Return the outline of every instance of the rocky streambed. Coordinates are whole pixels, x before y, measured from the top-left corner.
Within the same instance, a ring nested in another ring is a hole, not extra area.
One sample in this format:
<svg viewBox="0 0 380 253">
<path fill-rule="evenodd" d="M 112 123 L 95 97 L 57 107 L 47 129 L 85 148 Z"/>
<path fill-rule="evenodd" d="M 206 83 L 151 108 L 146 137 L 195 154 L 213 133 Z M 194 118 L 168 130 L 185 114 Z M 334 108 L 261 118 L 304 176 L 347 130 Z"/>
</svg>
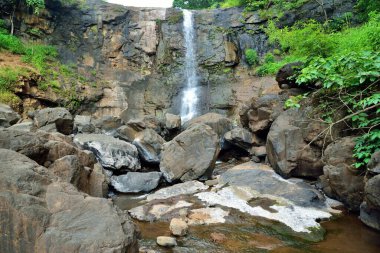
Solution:
<svg viewBox="0 0 380 253">
<path fill-rule="evenodd" d="M 8 107 L 0 105 L 0 176 L 1 252 L 194 252 L 332 252 L 358 252 L 359 247 L 366 252 L 376 252 L 378 241 L 371 238 L 379 237 L 379 233 L 371 230 L 350 217 L 346 217 L 342 209 L 360 206 L 362 193 L 354 191 L 365 184 L 365 208 L 361 214 L 361 220 L 370 226 L 376 226 L 377 181 L 378 161 L 375 154 L 369 167 L 372 174 L 364 181 L 363 176 L 344 174 L 346 178 L 352 178 L 351 183 L 341 181 L 334 171 L 346 171 L 347 155 L 341 156 L 342 151 L 346 152 L 352 143 L 348 137 L 331 143 L 325 150 L 326 163 L 330 165 L 322 169 L 326 171 L 318 182 L 311 176 L 320 162 L 316 159 L 308 160 L 313 166 L 308 180 L 293 177 L 291 170 L 296 169 L 297 175 L 309 172 L 307 163 L 300 163 L 299 159 L 305 160 L 308 156 L 291 156 L 291 146 L 286 146 L 288 158 L 281 150 L 282 141 L 287 135 L 281 132 L 284 125 L 275 122 L 269 131 L 270 143 L 264 146 L 263 134 L 235 125 L 230 119 L 212 112 L 182 124 L 179 116 L 167 114 L 164 119 L 150 116 L 125 122 L 116 117 L 72 116 L 65 108 L 48 108 L 35 111 L 30 119 L 23 119 Z M 357 247 L 340 247 L 345 243 L 341 235 L 352 236 L 351 226 L 355 226 L 364 235 Z M 265 160 L 266 150 L 273 150 L 268 154 L 278 167 L 274 169 Z M 303 141 L 305 137 L 296 135 L 299 128 L 289 127 L 295 137 L 292 141 Z M 324 194 L 328 194 L 343 202 L 329 198 Z M 290 116 L 286 111 L 279 119 Z M 282 138 L 273 138 L 276 134 Z"/>
</svg>

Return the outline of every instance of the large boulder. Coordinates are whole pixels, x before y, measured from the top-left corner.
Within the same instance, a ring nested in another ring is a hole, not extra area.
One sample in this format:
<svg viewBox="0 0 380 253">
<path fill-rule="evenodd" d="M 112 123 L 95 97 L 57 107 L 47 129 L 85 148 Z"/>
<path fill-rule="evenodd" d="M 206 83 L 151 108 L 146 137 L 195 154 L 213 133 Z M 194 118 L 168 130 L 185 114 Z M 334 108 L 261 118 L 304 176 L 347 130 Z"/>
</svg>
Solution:
<svg viewBox="0 0 380 253">
<path fill-rule="evenodd" d="M 74 137 L 74 142 L 79 146 L 84 149 L 92 151 L 98 159 L 102 166 L 114 170 L 126 170 L 135 171 L 141 168 L 140 162 L 138 158 L 138 153 L 137 149 L 134 145 L 107 135 L 101 134 L 79 134 Z"/>
<path fill-rule="evenodd" d="M 250 103 L 240 109 L 240 113 L 239 111 L 241 124 L 245 127 L 250 129 L 254 133 L 264 133 L 268 131 L 272 123 L 283 111 L 283 104 L 286 99 L 286 95 L 267 94 L 260 97 L 255 97 L 251 99 Z"/>
<path fill-rule="evenodd" d="M 20 116 L 15 112 L 12 109 L 12 108 L 5 104 L 0 103 L 0 127 L 8 127 L 15 124 L 20 120 Z"/>
<path fill-rule="evenodd" d="M 224 139 L 228 142 L 237 146 L 243 149 L 244 149 L 248 150 L 254 143 L 254 138 L 251 132 L 246 129 L 239 127 L 237 127 L 228 132 L 224 135 Z"/>
<path fill-rule="evenodd" d="M 146 173 L 132 172 L 128 172 L 126 175 L 114 176 L 111 177 L 111 184 L 117 191 L 126 193 L 149 192 L 157 187 L 161 178 L 162 174 L 161 172 L 150 172 Z"/>
<path fill-rule="evenodd" d="M 368 164 L 367 176 L 369 177 L 373 176 L 378 175 L 380 174 L 380 151 L 376 151 L 371 157 L 371 159 Z"/>
<path fill-rule="evenodd" d="M 303 64 L 302 62 L 292 62 L 294 63 L 289 63 L 285 65 L 280 69 L 276 75 L 276 80 L 281 88 L 285 86 L 283 85 L 287 85 L 287 87 L 297 87 L 297 85 L 294 78 L 293 79 L 294 76 L 297 72 L 299 70 L 302 68 Z"/>
<path fill-rule="evenodd" d="M 161 156 L 160 169 L 167 181 L 172 182 L 177 180 L 188 181 L 199 178 L 203 175 L 207 176 L 211 175 L 217 156 L 220 150 L 219 146 L 218 135 L 214 132 L 212 128 L 204 124 L 191 124 L 193 125 L 177 136 L 171 141 L 165 144 Z"/>
<path fill-rule="evenodd" d="M 316 178 L 323 174 L 323 162 L 321 161 L 322 151 L 320 147 L 316 143 L 321 140 L 317 137 L 312 144 L 313 137 L 318 135 L 323 130 L 323 126 L 318 122 L 314 121 L 308 117 L 309 111 L 306 109 L 291 109 L 282 113 L 273 123 L 268 134 L 266 146 L 268 161 L 277 173 L 286 178 L 293 177 L 299 177 Z"/>
<path fill-rule="evenodd" d="M 361 172 L 356 172 L 352 165 L 356 160 L 352 157 L 355 144 L 355 137 L 345 137 L 329 144 L 324 152 L 324 160 L 326 164 L 323 168 L 323 174 L 320 179 L 322 189 L 329 197 L 337 199 L 343 202 L 350 210 L 358 211 L 363 199 L 364 187 L 364 176 L 359 174 Z"/>
<path fill-rule="evenodd" d="M 56 160 L 68 155 L 75 155 L 79 158 L 81 165 L 88 167 L 92 167 L 96 162 L 95 156 L 91 152 L 77 149 L 68 137 L 58 133 L 48 133 L 39 131 L 34 133 L 8 129 L 0 130 L 0 148 L 10 149 L 20 153 L 30 158 L 40 164 L 48 166 Z"/>
<path fill-rule="evenodd" d="M 108 199 L 90 197 L 85 194 L 80 193 L 71 185 L 67 183 L 53 183 L 47 188 L 46 197 L 46 202 L 47 208 L 51 214 L 49 224 L 44 233 L 38 239 L 36 244 L 37 248 L 36 252 L 42 253 L 53 252 L 71 253 L 88 252 L 101 253 L 105 252 L 132 253 L 137 252 L 136 230 L 134 225 L 126 211 L 122 211 L 116 207 Z M 112 233 L 107 233 L 107 231 L 112 231 Z"/>
<path fill-rule="evenodd" d="M 55 129 L 59 132 L 67 135 L 73 133 L 74 120 L 72 115 L 67 109 L 58 107 L 56 108 L 47 108 L 39 110 L 34 113 L 34 123 L 37 128 L 51 129 Z"/>
<path fill-rule="evenodd" d="M 86 190 L 87 185 L 89 184 L 88 180 L 91 172 L 90 170 L 86 170 L 84 166 L 80 162 L 78 157 L 74 155 L 69 155 L 61 158 L 55 161 L 49 166 L 49 170 L 55 175 L 61 179 L 62 181 L 70 183 L 77 187 L 78 190 L 88 193 Z"/>
<path fill-rule="evenodd" d="M 228 131 L 232 130 L 233 126 L 233 122 L 229 119 L 225 117 L 222 115 L 215 113 L 208 113 L 190 120 L 185 123 L 184 122 L 183 128 L 187 129 L 193 125 L 196 124 L 204 124 L 210 126 L 214 132 L 218 134 L 219 138 L 222 138 Z"/>
<path fill-rule="evenodd" d="M 76 132 L 79 133 L 94 133 L 96 129 L 95 126 L 92 121 L 92 117 L 91 116 L 81 115 L 76 115 L 74 119 L 74 127 Z"/>
<path fill-rule="evenodd" d="M 74 186 L 66 182 L 55 182 L 58 178 L 45 168 L 23 155 L 11 150 L 0 149 L 0 252 L 29 252 L 34 253 L 57 252 L 67 253 L 92 252 L 137 252 L 136 230 L 127 213 L 121 211 L 106 199 L 91 197 L 84 193 L 80 193 Z M 112 233 L 105 233 L 105 231 L 112 231 Z"/>
<path fill-rule="evenodd" d="M 159 164 L 160 162 L 162 146 L 164 144 L 165 140 L 152 129 L 148 128 L 136 134 L 134 140 L 133 139 L 133 144 L 137 147 L 139 154 L 143 161 L 154 164 Z"/>
</svg>

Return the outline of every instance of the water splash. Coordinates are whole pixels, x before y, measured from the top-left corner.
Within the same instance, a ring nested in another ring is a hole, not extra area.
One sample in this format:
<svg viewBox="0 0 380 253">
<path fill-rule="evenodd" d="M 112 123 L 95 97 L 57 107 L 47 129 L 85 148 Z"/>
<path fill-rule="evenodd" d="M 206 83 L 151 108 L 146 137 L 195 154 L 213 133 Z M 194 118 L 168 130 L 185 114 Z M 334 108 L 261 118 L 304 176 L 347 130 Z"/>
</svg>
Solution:
<svg viewBox="0 0 380 253">
<path fill-rule="evenodd" d="M 180 115 L 181 115 L 182 122 L 186 122 L 196 116 L 197 116 L 198 110 L 197 106 L 198 102 L 198 77 L 196 72 L 197 70 L 197 65 L 195 53 L 195 34 L 193 13 L 188 10 L 183 10 L 183 16 L 184 18 L 183 25 L 185 41 L 185 47 L 186 51 L 185 58 L 185 68 L 186 86 L 183 92 L 182 102 Z"/>
</svg>

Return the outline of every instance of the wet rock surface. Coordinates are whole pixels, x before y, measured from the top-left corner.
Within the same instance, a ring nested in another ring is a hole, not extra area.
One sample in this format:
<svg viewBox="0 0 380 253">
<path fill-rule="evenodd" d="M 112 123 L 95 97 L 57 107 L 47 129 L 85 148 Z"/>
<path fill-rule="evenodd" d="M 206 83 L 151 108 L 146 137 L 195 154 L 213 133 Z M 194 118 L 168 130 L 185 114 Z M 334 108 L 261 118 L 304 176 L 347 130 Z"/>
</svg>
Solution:
<svg viewBox="0 0 380 253">
<path fill-rule="evenodd" d="M 128 172 L 126 175 L 114 176 L 111 177 L 111 184 L 117 191 L 126 193 L 149 192 L 157 187 L 160 181 L 162 174 L 161 172 L 150 172 L 146 173 L 132 172 Z"/>
<path fill-rule="evenodd" d="M 99 160 L 103 167 L 109 168 L 115 170 L 120 170 L 122 169 L 134 171 L 139 170 L 141 167 L 140 162 L 138 158 L 138 153 L 137 149 L 134 145 L 107 135 L 99 134 L 79 134 L 74 137 L 75 143 L 82 148 L 87 150 L 92 151 Z"/>
</svg>

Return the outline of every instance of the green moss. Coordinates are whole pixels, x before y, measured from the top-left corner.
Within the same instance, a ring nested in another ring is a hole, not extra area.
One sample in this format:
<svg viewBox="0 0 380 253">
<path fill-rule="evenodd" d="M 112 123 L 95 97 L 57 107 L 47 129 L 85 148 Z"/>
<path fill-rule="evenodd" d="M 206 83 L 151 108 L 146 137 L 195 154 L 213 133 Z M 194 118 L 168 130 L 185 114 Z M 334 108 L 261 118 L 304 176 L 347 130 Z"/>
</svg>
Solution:
<svg viewBox="0 0 380 253">
<path fill-rule="evenodd" d="M 168 23 L 172 25 L 177 24 L 181 21 L 183 17 L 183 13 L 181 12 L 177 12 L 175 13 L 170 16 L 169 15 L 168 22 Z"/>
</svg>

